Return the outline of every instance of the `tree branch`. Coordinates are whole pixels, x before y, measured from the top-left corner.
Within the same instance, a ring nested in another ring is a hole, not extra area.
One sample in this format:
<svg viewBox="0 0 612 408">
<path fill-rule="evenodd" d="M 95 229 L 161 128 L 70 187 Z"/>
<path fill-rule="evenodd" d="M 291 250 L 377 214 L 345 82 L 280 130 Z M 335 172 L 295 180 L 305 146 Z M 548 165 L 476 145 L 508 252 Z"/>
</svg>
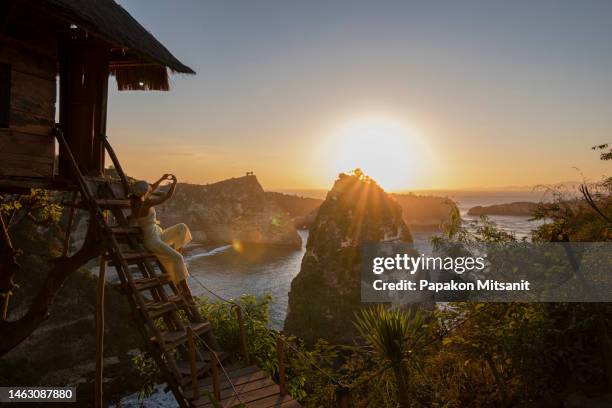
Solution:
<svg viewBox="0 0 612 408">
<path fill-rule="evenodd" d="M 2 215 L 0 215 L 0 227 L 1 231 L 0 252 L 0 293 L 4 298 L 2 303 L 2 307 L 0 311 L 0 320 L 6 320 L 8 313 L 8 308 L 12 291 L 15 285 L 13 279 L 15 273 L 19 270 L 19 266 L 17 262 L 17 252 L 14 248 L 11 241 L 10 236 Z"/>
<path fill-rule="evenodd" d="M 48 316 L 49 307 L 68 276 L 88 261 L 101 254 L 104 246 L 100 241 L 99 229 L 95 222 L 90 222 L 85 242 L 80 250 L 70 257 L 63 256 L 53 260 L 54 265 L 49 272 L 45 281 L 39 292 L 33 300 L 27 313 L 22 317 L 14 321 L 1 320 L 0 325 L 0 357 L 14 348 L 31 335 L 34 331 Z"/>
<path fill-rule="evenodd" d="M 612 225 L 612 220 L 605 215 L 599 208 L 592 197 L 589 190 L 588 191 L 588 187 L 586 184 L 582 184 L 579 188 L 585 200 L 591 208 L 597 212 L 608 224 Z"/>
</svg>

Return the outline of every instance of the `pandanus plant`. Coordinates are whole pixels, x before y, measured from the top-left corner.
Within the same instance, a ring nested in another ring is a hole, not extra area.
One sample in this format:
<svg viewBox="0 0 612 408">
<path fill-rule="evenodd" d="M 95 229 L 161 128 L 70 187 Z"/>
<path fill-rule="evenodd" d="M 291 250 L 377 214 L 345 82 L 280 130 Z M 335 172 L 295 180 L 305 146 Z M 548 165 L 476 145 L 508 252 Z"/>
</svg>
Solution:
<svg viewBox="0 0 612 408">
<path fill-rule="evenodd" d="M 356 315 L 355 325 L 362 337 L 372 350 L 384 363 L 384 368 L 393 370 L 397 385 L 397 396 L 399 404 L 403 408 L 409 407 L 408 379 L 407 364 L 410 360 L 412 352 L 421 345 L 424 338 L 424 325 L 420 312 L 414 313 L 410 310 L 388 309 L 380 305 L 374 307 L 363 309 Z"/>
</svg>

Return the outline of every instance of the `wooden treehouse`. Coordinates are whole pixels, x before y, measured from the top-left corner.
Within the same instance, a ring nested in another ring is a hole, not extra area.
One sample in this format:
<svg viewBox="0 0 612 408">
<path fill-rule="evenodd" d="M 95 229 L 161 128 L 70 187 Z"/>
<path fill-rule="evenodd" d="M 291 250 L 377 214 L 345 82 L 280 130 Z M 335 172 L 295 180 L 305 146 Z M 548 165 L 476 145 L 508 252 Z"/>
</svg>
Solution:
<svg viewBox="0 0 612 408">
<path fill-rule="evenodd" d="M 210 394 L 225 407 L 241 404 L 255 408 L 300 406 L 285 391 L 283 373 L 279 376 L 279 386 L 255 366 L 248 365 L 246 339 L 242 336 L 243 358 L 239 360 L 219 349 L 209 323 L 193 304 L 186 301 L 157 259 L 142 246 L 140 230 L 129 225 L 130 206 L 128 181 L 106 137 L 108 76 L 113 74 L 120 90 L 169 90 L 168 72 L 194 74 L 192 70 L 177 59 L 129 14 L 112 0 L 3 0 L 0 4 L 0 193 L 20 193 L 32 188 L 73 191 L 72 208 L 86 209 L 90 215 L 89 230 L 82 248 L 57 263 L 65 268 L 49 274 L 48 285 L 36 299 L 42 298 L 38 312 L 31 313 L 30 322 L 14 326 L 18 333 L 15 341 L 23 340 L 36 326 L 32 321 L 43 319 L 45 307 L 68 274 L 92 258 L 101 257 L 99 283 L 103 281 L 107 261 L 115 267 L 132 309 L 133 317 L 149 349 L 181 407 L 212 407 Z M 96 406 L 101 406 L 104 292 L 104 285 L 98 285 Z M 104 178 L 105 157 L 108 153 L 119 179 Z M 239 306 L 236 317 L 242 322 Z"/>
</svg>

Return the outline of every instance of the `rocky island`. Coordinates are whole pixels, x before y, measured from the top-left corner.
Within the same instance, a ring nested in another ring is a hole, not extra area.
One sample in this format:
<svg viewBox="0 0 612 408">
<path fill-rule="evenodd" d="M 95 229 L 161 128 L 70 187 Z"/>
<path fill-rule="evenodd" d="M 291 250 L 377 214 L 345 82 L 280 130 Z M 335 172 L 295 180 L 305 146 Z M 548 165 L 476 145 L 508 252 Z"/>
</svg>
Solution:
<svg viewBox="0 0 612 408">
<path fill-rule="evenodd" d="M 333 342 L 348 343 L 355 338 L 356 332 L 352 322 L 355 312 L 361 308 L 360 293 L 360 272 L 361 256 L 360 247 L 362 243 L 387 241 L 400 242 L 412 242 L 410 231 L 402 218 L 402 208 L 383 189 L 372 180 L 360 174 L 340 174 L 333 187 L 322 204 L 312 225 L 300 271 L 291 284 L 288 303 L 288 311 L 284 328 L 286 332 L 293 334 L 311 343 L 322 337 Z"/>
<path fill-rule="evenodd" d="M 288 212 L 266 194 L 255 175 L 250 174 L 242 177 L 233 178 L 215 183 L 203 185 L 180 183 L 174 197 L 156 208 L 162 227 L 179 223 L 185 223 L 190 227 L 195 241 L 202 243 L 229 243 L 238 241 L 244 244 L 266 244 L 301 247 L 301 240 Z"/>
<path fill-rule="evenodd" d="M 476 206 L 469 209 L 467 214 L 472 216 L 491 215 L 514 216 L 532 216 L 537 208 L 539 204 L 531 202 L 511 202 L 513 203 L 500 204 L 485 206 Z"/>
</svg>

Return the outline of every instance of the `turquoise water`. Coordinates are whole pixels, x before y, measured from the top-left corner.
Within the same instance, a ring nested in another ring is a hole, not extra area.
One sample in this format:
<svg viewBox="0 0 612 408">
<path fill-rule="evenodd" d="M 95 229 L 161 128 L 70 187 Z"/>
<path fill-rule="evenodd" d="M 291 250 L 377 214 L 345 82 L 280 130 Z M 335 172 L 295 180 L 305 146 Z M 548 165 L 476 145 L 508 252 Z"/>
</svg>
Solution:
<svg viewBox="0 0 612 408">
<path fill-rule="evenodd" d="M 195 294 L 209 298 L 213 298 L 211 294 L 201 287 L 199 283 L 225 298 L 236 298 L 243 294 L 250 294 L 261 296 L 268 294 L 272 294 L 272 302 L 270 312 L 272 327 L 281 328 L 286 314 L 287 302 L 291 281 L 299 271 L 308 236 L 308 231 L 300 229 L 299 233 L 302 239 L 302 247 L 298 250 L 272 246 L 245 246 L 240 252 L 228 245 L 213 248 L 200 246 L 193 246 L 189 247 L 185 257 L 191 275 L 190 286 Z"/>
</svg>

